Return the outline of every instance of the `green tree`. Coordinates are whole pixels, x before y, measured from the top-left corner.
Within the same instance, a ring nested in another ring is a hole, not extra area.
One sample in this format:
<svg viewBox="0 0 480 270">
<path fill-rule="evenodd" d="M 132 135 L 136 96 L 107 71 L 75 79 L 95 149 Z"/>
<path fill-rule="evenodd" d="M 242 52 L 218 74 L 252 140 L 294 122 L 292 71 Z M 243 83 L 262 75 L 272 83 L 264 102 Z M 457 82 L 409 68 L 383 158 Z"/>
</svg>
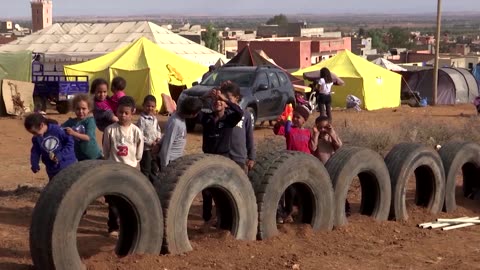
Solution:
<svg viewBox="0 0 480 270">
<path fill-rule="evenodd" d="M 402 28 L 398 27 L 393 27 L 388 30 L 387 36 L 388 38 L 387 45 L 391 48 L 411 48 L 413 44 L 410 41 L 410 34 L 407 29 Z"/>
<path fill-rule="evenodd" d="M 219 47 L 220 41 L 218 29 L 217 31 L 212 24 L 209 24 L 206 29 L 207 30 L 202 33 L 202 39 L 205 43 L 205 45 L 206 47 L 216 51 L 220 50 L 219 49 Z"/>
<path fill-rule="evenodd" d="M 379 29 L 371 29 L 373 30 L 369 30 L 366 34 L 367 36 L 372 38 L 372 47 L 376 49 L 380 52 L 386 52 L 388 49 L 388 47 L 385 42 L 385 32 Z"/>
<path fill-rule="evenodd" d="M 364 37 L 366 34 L 366 33 L 365 29 L 361 27 L 360 29 L 359 27 L 358 34 L 360 37 Z"/>
<path fill-rule="evenodd" d="M 289 21 L 288 20 L 287 16 L 283 14 L 278 14 L 271 18 L 265 23 L 268 25 L 277 25 L 282 26 L 287 25 Z"/>
</svg>

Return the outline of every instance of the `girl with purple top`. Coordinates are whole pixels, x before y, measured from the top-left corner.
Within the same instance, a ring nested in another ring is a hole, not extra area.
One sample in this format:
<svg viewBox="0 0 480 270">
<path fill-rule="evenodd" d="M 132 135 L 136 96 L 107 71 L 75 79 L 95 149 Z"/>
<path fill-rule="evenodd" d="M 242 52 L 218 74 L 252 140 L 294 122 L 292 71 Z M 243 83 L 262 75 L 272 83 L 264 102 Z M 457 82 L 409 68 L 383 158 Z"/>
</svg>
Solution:
<svg viewBox="0 0 480 270">
<path fill-rule="evenodd" d="M 118 121 L 118 119 L 115 115 L 110 103 L 109 99 L 107 95 L 108 87 L 108 83 L 105 79 L 97 78 L 92 83 L 90 92 L 94 95 L 94 108 L 93 113 L 96 124 L 99 130 L 103 132 L 106 127 Z"/>
</svg>

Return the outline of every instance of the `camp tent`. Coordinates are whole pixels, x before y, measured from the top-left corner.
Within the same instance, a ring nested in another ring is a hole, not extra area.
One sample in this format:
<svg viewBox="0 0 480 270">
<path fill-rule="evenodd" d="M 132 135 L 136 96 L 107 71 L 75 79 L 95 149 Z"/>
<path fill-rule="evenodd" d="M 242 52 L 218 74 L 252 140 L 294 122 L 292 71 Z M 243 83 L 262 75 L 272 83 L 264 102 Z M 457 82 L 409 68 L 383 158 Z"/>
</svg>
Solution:
<svg viewBox="0 0 480 270">
<path fill-rule="evenodd" d="M 0 81 L 4 79 L 16 80 L 20 81 L 31 82 L 31 75 L 32 51 L 21 51 L 19 52 L 0 53 Z"/>
<path fill-rule="evenodd" d="M 169 88 L 169 84 L 177 86 L 181 86 L 185 85 L 190 87 L 193 82 L 198 80 L 207 71 L 207 67 L 191 61 L 166 50 L 161 48 L 146 38 L 141 38 L 128 46 L 92 60 L 79 64 L 64 67 L 65 75 L 84 75 L 88 76 L 90 82 L 97 78 L 103 78 L 111 80 L 116 76 L 120 76 L 126 79 L 127 83 L 126 94 L 132 96 L 139 106 L 146 95 L 150 94 L 155 96 L 157 100 L 157 109 L 161 111 L 162 105 L 162 100 L 161 95 L 166 94 L 170 95 Z"/>
<path fill-rule="evenodd" d="M 250 66 L 271 66 L 279 68 L 285 71 L 287 75 L 290 79 L 292 83 L 298 85 L 304 85 L 304 81 L 293 76 L 288 72 L 281 67 L 273 63 L 264 57 L 257 51 L 251 49 L 249 45 L 247 45 L 234 57 L 228 62 L 224 65 L 229 66 L 227 65 L 233 66 L 237 65 Z"/>
<path fill-rule="evenodd" d="M 342 79 L 346 84 L 343 86 L 334 86 L 332 90 L 336 93 L 332 95 L 332 106 L 337 107 L 345 107 L 347 95 L 354 95 L 361 99 L 363 108 L 369 110 L 374 110 L 384 108 L 398 107 L 400 104 L 401 75 L 387 70 L 372 63 L 346 50 L 327 60 L 310 67 L 298 71 L 292 74 L 298 77 L 302 77 L 305 72 L 310 72 L 319 70 L 325 67 Z"/>
<path fill-rule="evenodd" d="M 479 95 L 478 84 L 473 75 L 469 71 L 465 69 L 444 67 L 439 69 L 437 100 L 437 104 L 448 105 L 460 103 L 470 103 Z M 402 93 L 410 91 L 418 91 L 421 97 L 426 97 L 429 104 L 433 101 L 433 69 L 428 69 L 416 71 L 401 72 L 405 79 L 402 85 Z"/>
<path fill-rule="evenodd" d="M 395 64 L 384 58 L 380 57 L 376 59 L 371 62 L 382 67 L 388 70 L 393 71 L 407 71 L 407 69 Z"/>
</svg>

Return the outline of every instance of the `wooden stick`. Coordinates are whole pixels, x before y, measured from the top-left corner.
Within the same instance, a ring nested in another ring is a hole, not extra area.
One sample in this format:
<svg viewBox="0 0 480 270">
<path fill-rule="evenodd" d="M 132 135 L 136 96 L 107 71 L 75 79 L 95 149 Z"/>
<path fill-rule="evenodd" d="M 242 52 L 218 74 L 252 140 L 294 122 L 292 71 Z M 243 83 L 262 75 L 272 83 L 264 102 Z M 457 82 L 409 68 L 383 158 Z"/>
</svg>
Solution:
<svg viewBox="0 0 480 270">
<path fill-rule="evenodd" d="M 443 231 L 446 231 L 460 228 L 472 226 L 477 224 L 475 223 L 462 223 L 464 224 L 459 224 L 447 227 L 442 228 Z"/>
</svg>

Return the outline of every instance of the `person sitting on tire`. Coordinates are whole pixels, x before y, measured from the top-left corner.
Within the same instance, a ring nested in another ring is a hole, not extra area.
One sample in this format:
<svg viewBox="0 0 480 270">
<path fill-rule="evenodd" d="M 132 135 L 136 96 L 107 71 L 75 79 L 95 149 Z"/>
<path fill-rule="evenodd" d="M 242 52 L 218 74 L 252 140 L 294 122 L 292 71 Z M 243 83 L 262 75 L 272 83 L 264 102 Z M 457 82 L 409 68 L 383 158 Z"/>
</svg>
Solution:
<svg viewBox="0 0 480 270">
<path fill-rule="evenodd" d="M 230 158 L 238 164 L 246 173 L 254 167 L 256 156 L 256 149 L 254 141 L 254 136 L 253 132 L 254 130 L 253 115 L 245 109 L 242 119 L 233 129 L 232 136 L 232 142 L 230 148 Z M 222 91 L 231 102 L 238 105 L 241 99 L 240 88 L 234 83 L 228 81 Z"/>
<path fill-rule="evenodd" d="M 32 172 L 37 173 L 41 170 L 39 165 L 40 159 L 45 165 L 49 181 L 62 170 L 71 165 L 77 162 L 75 155 L 73 138 L 65 133 L 55 120 L 49 119 L 38 113 L 34 113 L 27 116 L 24 121 L 24 128 L 33 135 L 32 140 L 32 146 L 30 159 Z"/>
<path fill-rule="evenodd" d="M 119 101 L 117 113 L 119 121 L 111 125 L 106 128 L 103 137 L 103 151 L 105 160 L 110 160 L 125 164 L 137 168 L 138 164 L 142 158 L 144 143 L 143 135 L 140 129 L 132 123 L 132 116 L 135 111 L 135 102 L 133 98 L 129 96 L 124 96 Z M 108 232 L 113 237 L 117 237 L 119 228 L 118 221 L 118 216 L 116 208 L 111 202 L 110 198 L 106 196 L 106 201 L 109 205 L 108 224 Z"/>
<path fill-rule="evenodd" d="M 152 152 L 159 148 L 158 147 L 161 137 L 161 131 L 160 126 L 157 119 L 155 115 L 156 105 L 156 98 L 152 95 L 148 95 L 144 98 L 143 105 L 143 111 L 138 120 L 136 124 L 142 132 L 144 140 L 144 149 L 140 163 L 140 169 L 145 176 L 153 183 L 154 178 L 158 173 L 158 168 L 157 163 L 155 160 L 156 153 Z"/>
<path fill-rule="evenodd" d="M 286 137 L 287 150 L 305 152 L 303 153 L 312 154 L 309 145 L 311 134 L 309 129 L 304 128 L 304 124 L 308 119 L 310 115 L 310 111 L 304 106 L 298 106 L 294 109 L 292 120 L 288 120 L 285 122 L 281 119 L 274 127 L 274 133 L 277 135 L 282 135 Z M 283 224 L 286 221 L 292 221 L 293 203 L 294 203 L 295 189 L 290 186 L 286 190 L 279 203 L 277 214 L 277 223 Z"/>
<path fill-rule="evenodd" d="M 232 141 L 232 135 L 233 129 L 241 120 L 243 116 L 243 111 L 240 106 L 230 101 L 222 92 L 228 85 L 222 85 L 220 89 L 212 89 L 210 96 L 212 99 L 212 113 L 200 113 L 200 117 L 203 128 L 203 140 L 202 149 L 204 153 L 220 155 L 230 158 L 230 148 Z M 206 190 L 202 191 L 203 203 L 203 218 L 205 222 L 205 227 L 212 225 L 211 223 L 213 199 L 212 195 Z"/>
<path fill-rule="evenodd" d="M 196 118 L 202 108 L 203 104 L 199 98 L 187 97 L 180 105 L 179 110 L 173 113 L 169 118 L 165 128 L 164 134 L 160 143 L 160 151 L 158 157 L 161 171 L 165 169 L 170 162 L 183 156 L 186 143 L 187 134 L 186 119 Z"/>
<path fill-rule="evenodd" d="M 101 151 L 97 143 L 95 134 L 96 126 L 94 118 L 89 115 L 92 107 L 91 100 L 87 94 L 77 94 L 72 101 L 76 118 L 71 118 L 64 123 L 62 125 L 66 133 L 74 138 L 75 142 L 75 154 L 78 161 L 101 159 L 102 155 Z"/>
</svg>

